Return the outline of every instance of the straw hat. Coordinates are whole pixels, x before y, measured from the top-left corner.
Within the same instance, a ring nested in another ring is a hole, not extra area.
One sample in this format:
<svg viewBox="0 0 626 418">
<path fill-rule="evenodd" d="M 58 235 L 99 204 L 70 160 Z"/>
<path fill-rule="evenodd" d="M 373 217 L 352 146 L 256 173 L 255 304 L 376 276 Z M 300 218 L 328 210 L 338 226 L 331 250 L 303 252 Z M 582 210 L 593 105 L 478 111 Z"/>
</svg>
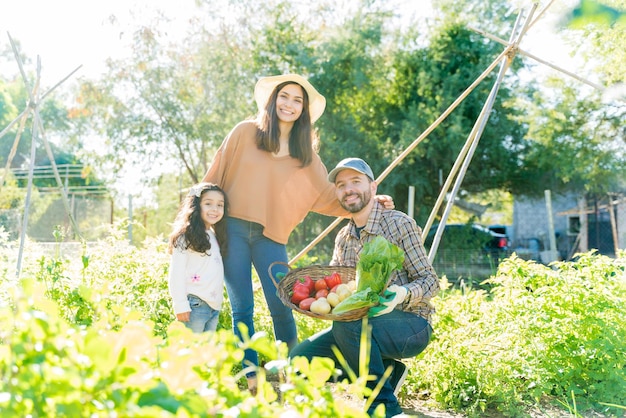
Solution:
<svg viewBox="0 0 626 418">
<path fill-rule="evenodd" d="M 310 82 L 300 75 L 294 74 L 285 74 L 283 75 L 264 77 L 260 78 L 255 87 L 254 96 L 259 110 L 264 109 L 268 99 L 276 86 L 287 81 L 296 83 L 303 87 L 307 93 L 309 101 L 309 111 L 312 124 L 323 114 L 325 108 L 326 102 L 325 98 L 316 90 Z"/>
</svg>

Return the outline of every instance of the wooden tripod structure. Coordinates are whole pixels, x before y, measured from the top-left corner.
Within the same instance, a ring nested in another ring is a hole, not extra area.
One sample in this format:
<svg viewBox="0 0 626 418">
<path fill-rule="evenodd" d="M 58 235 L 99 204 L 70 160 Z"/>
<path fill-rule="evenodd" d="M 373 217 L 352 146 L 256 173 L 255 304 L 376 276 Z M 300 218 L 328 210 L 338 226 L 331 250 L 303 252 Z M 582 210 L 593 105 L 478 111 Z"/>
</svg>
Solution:
<svg viewBox="0 0 626 418">
<path fill-rule="evenodd" d="M 448 201 L 431 246 L 428 257 L 430 262 L 434 260 L 446 223 L 463 180 L 488 119 L 500 86 L 505 74 L 517 53 L 524 55 L 600 90 L 604 88 L 557 66 L 519 49 L 519 45 L 523 37 L 528 31 L 545 13 L 555 0 L 551 0 L 540 12 L 535 19 L 534 17 L 538 4 L 534 2 L 525 19 L 523 9 L 518 15 L 508 42 L 478 30 L 479 33 L 505 45 L 504 49 L 494 60 L 458 98 L 420 135 L 379 175 L 376 181 L 379 185 L 388 174 L 454 110 L 496 67 L 500 65 L 498 76 L 482 109 L 441 190 L 437 200 L 422 231 L 422 237 L 426 237 L 447 194 Z M 302 257 L 341 222 L 343 218 L 337 218 L 308 245 L 288 263 L 292 264 Z M 454 180 L 454 185 L 449 195 L 448 191 Z"/>
<path fill-rule="evenodd" d="M 32 114 L 33 120 L 27 192 L 20 235 L 20 242 L 15 276 L 19 278 L 26 236 L 33 182 L 36 145 L 39 136 L 42 140 L 52 167 L 55 178 L 61 193 L 63 205 L 71 223 L 75 235 L 82 239 L 78 226 L 71 211 L 66 191 L 57 168 L 52 150 L 46 137 L 39 111 L 40 104 L 50 93 L 75 73 L 81 66 L 77 68 L 51 88 L 40 95 L 41 62 L 38 56 L 37 61 L 37 73 L 35 84 L 31 87 L 16 46 L 9 33 L 7 33 L 24 83 L 29 96 L 29 100 L 26 109 L 5 128 L 0 133 L 0 138 L 5 135 L 19 120 L 19 128 L 7 160 L 5 168 L 0 184 L 0 192 L 3 186 L 12 161 L 16 153 L 18 144 L 28 118 Z"/>
</svg>

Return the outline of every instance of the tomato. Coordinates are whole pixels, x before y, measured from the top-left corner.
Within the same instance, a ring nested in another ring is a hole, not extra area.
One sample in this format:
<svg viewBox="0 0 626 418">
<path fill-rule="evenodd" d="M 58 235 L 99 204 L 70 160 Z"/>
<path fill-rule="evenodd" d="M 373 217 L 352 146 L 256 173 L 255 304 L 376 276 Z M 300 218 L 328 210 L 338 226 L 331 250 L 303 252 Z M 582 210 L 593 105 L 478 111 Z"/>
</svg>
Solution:
<svg viewBox="0 0 626 418">
<path fill-rule="evenodd" d="M 324 289 L 328 289 L 328 286 L 326 280 L 323 278 L 316 281 L 315 280 L 315 285 L 314 287 L 316 291 L 322 290 Z"/>
<path fill-rule="evenodd" d="M 311 293 L 311 289 L 305 284 L 300 282 L 296 282 L 294 285 L 293 289 L 294 291 L 297 289 L 302 289 L 310 294 Z"/>
<path fill-rule="evenodd" d="M 342 279 L 339 273 L 338 272 L 334 272 L 330 275 L 325 277 L 326 282 L 329 288 L 332 288 L 342 283 Z"/>
<path fill-rule="evenodd" d="M 297 305 L 303 300 L 310 297 L 310 293 L 307 287 L 302 285 L 295 285 L 294 288 L 291 298 L 291 302 L 296 305 Z"/>
<path fill-rule="evenodd" d="M 338 289 L 339 284 L 334 286 L 330 289 L 330 293 L 336 293 L 337 287 Z"/>
<path fill-rule="evenodd" d="M 328 289 L 321 289 L 316 292 L 314 297 L 317 299 L 321 298 L 319 297 L 324 297 L 325 299 L 329 293 Z"/>
<path fill-rule="evenodd" d="M 309 290 L 309 292 L 312 292 L 313 291 L 315 287 L 315 283 L 314 282 L 310 276 L 307 275 L 297 279 L 296 284 L 302 283 L 303 284 L 307 286 Z"/>
<path fill-rule="evenodd" d="M 298 306 L 299 306 L 300 309 L 305 310 L 310 310 L 311 304 L 316 301 L 316 299 L 312 297 L 310 297 L 301 301 Z"/>
</svg>

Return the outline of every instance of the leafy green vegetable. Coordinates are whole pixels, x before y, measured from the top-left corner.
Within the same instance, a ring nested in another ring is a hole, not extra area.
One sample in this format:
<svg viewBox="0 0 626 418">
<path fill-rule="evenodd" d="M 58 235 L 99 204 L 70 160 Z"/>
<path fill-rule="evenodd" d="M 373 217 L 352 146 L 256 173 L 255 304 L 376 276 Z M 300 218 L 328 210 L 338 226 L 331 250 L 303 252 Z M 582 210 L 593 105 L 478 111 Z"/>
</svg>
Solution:
<svg viewBox="0 0 626 418">
<path fill-rule="evenodd" d="M 378 295 L 369 288 L 363 290 L 355 292 L 335 306 L 332 311 L 333 314 L 340 314 L 357 309 L 365 307 L 370 307 L 374 306 L 378 303 L 379 299 Z"/>
<path fill-rule="evenodd" d="M 356 267 L 356 275 L 357 291 L 361 291 L 368 288 L 377 295 L 384 289 L 391 274 L 394 270 L 402 268 L 404 257 L 404 251 L 381 236 L 376 236 L 372 241 L 365 243 Z"/>
<path fill-rule="evenodd" d="M 381 236 L 377 236 L 372 241 L 365 243 L 356 268 L 356 279 L 357 285 L 356 292 L 339 303 L 332 311 L 333 314 L 339 314 L 365 307 L 369 307 L 376 306 L 379 302 L 379 295 L 385 287 L 392 271 L 401 268 L 404 260 L 404 252 L 398 247 L 391 243 Z"/>
</svg>

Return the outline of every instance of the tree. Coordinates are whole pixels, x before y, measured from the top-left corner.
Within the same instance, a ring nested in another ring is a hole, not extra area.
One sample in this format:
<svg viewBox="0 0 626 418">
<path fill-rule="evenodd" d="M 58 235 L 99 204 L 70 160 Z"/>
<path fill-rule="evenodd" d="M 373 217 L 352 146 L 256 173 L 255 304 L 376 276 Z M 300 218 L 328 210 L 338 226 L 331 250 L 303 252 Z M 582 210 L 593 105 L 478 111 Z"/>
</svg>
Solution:
<svg viewBox="0 0 626 418">
<path fill-rule="evenodd" d="M 596 68 L 601 72 L 607 86 L 619 83 L 626 83 L 626 50 L 623 44 L 626 37 L 626 0 L 604 0 L 600 2 L 595 2 L 591 0 L 581 0 L 579 4 L 568 17 L 568 28 L 581 33 L 585 44 L 591 45 L 585 51 L 585 56 L 587 60 L 596 64 Z M 571 46 L 576 49 L 580 47 L 580 42 Z M 626 93 L 621 92 L 622 97 L 626 97 Z"/>
<path fill-rule="evenodd" d="M 437 119 L 495 58 L 501 49 L 482 41 L 478 36 L 455 24 L 441 26 L 431 37 L 429 46 L 423 48 L 404 51 L 396 55 L 394 63 L 395 75 L 394 84 L 389 94 L 389 102 L 393 103 L 388 114 L 397 114 L 398 118 L 390 134 L 396 137 L 389 148 L 389 155 L 396 155 Z M 406 162 L 396 168 L 388 180 L 394 187 L 394 196 L 406 196 L 407 178 L 416 188 L 416 200 L 422 204 L 421 218 L 425 220 L 439 192 L 441 176 L 445 179 L 477 119 L 495 79 L 493 72 L 415 149 Z M 472 193 L 497 188 L 508 189 L 511 170 L 517 167 L 523 145 L 524 126 L 513 118 L 516 112 L 510 105 L 510 99 L 514 94 L 514 89 L 509 84 L 515 80 L 509 77 L 500 89 L 488 122 L 462 184 L 463 190 Z"/>
<path fill-rule="evenodd" d="M 110 151 L 105 158 L 117 168 L 140 157 L 145 167 L 155 164 L 172 167 L 171 172 L 182 166 L 193 183 L 197 182 L 205 172 L 215 149 L 220 144 L 228 130 L 245 115 L 253 114 L 249 94 L 240 93 L 245 89 L 250 90 L 250 73 L 242 63 L 247 62 L 248 49 L 239 44 L 240 39 L 228 26 L 216 25 L 220 30 L 212 32 L 200 28 L 184 45 L 163 45 L 161 37 L 165 36 L 155 27 L 142 27 L 135 34 L 134 54 L 131 60 L 109 62 L 109 75 L 101 80 L 84 82 L 81 88 L 78 105 L 74 112 L 82 122 L 83 132 L 94 132 L 108 139 Z"/>
<path fill-rule="evenodd" d="M 584 95 L 579 88 L 565 85 L 561 82 L 555 81 L 553 86 L 560 87 L 559 94 L 555 100 L 549 101 L 543 96 L 537 95 L 527 102 L 518 106 L 525 106 L 529 128 L 529 135 L 533 143 L 524 157 L 524 164 L 520 168 L 518 189 L 529 195 L 537 195 L 547 188 L 557 192 L 583 192 L 594 195 L 599 195 L 626 190 L 626 128 L 623 123 L 626 113 L 626 106 L 620 103 L 608 104 L 602 102 L 599 94 Z"/>
<path fill-rule="evenodd" d="M 120 166 L 134 154 L 143 156 L 146 164 L 183 162 L 188 177 L 193 183 L 203 174 L 217 146 L 235 123 L 256 110 L 252 100 L 252 85 L 259 76 L 287 72 L 306 74 L 327 99 L 326 115 L 317 123 L 321 139 L 320 157 L 331 167 L 343 157 L 357 153 L 371 163 L 378 174 L 468 86 L 500 51 L 454 24 L 435 31 L 430 45 L 414 42 L 426 32 L 398 32 L 390 24 L 395 16 L 380 3 L 366 1 L 351 5 L 350 13 L 339 15 L 329 2 L 313 7 L 307 15 L 290 3 L 280 1 L 261 4 L 243 1 L 231 5 L 239 8 L 236 24 L 210 12 L 212 25 L 201 27 L 181 45 L 164 45 L 157 26 L 138 29 L 134 39 L 134 56 L 125 62 L 111 62 L 109 76 L 100 82 L 88 82 L 83 85 L 76 114 L 85 117 L 84 122 L 110 140 L 112 152 L 106 157 Z M 479 113 L 490 86 L 481 86 L 426 145 L 407 158 L 381 186 L 381 190 L 393 195 L 401 209 L 404 205 L 409 184 L 418 185 L 420 206 L 427 209 L 438 193 L 439 170 L 447 172 Z M 492 122 L 508 135 L 504 136 L 493 130 L 486 134 L 476 158 L 482 163 L 468 173 L 467 188 L 497 187 L 506 181 L 507 164 L 517 158 L 508 151 L 518 140 L 521 127 L 505 115 L 506 90 L 504 100 L 495 107 Z M 330 219 L 312 216 L 293 236 L 293 242 L 309 239 Z"/>
</svg>

